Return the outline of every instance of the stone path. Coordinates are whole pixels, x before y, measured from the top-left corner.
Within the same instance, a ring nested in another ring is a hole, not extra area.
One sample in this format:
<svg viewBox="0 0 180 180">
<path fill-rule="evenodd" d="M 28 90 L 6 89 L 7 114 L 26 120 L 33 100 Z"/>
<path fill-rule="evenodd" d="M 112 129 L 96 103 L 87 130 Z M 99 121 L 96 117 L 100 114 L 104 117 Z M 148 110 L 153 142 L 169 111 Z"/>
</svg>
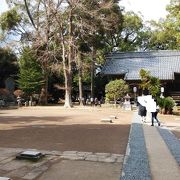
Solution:
<svg viewBox="0 0 180 180">
<path fill-rule="evenodd" d="M 123 161 L 124 156 L 119 154 L 101 153 L 84 152 L 72 151 L 66 151 L 62 152 L 56 151 L 39 151 L 46 155 L 43 159 L 37 162 L 33 162 L 28 160 L 18 160 L 15 158 L 17 154 L 26 150 L 28 149 L 2 148 L 0 148 L 0 175 L 4 177 L 11 177 L 11 178 L 20 180 L 21 179 L 28 180 L 32 180 L 37 178 L 51 167 L 51 165 L 58 162 L 62 160 L 73 160 L 90 162 L 107 163 L 111 163 L 118 164 L 118 168 L 120 163 L 124 162 Z"/>
<path fill-rule="evenodd" d="M 121 177 L 119 178 L 122 180 L 151 180 L 149 179 L 158 180 L 178 180 L 180 177 L 180 142 L 167 128 L 163 127 L 150 127 L 150 123 L 142 124 L 136 112 L 133 120 L 129 137 L 129 140 L 124 163 Z"/>
<path fill-rule="evenodd" d="M 171 179 L 175 180 L 179 180 L 180 178 L 180 170 L 178 165 L 164 141 L 163 142 L 162 138 L 156 128 L 149 126 L 144 126 L 143 129 L 144 129 L 145 139 L 148 154 L 151 173 L 152 179 L 157 180 L 171 180 Z"/>
<path fill-rule="evenodd" d="M 137 118 L 137 116 L 134 120 L 133 118 L 133 124 L 132 122 L 129 138 L 129 140 L 125 157 L 121 179 L 122 180 L 149 180 L 151 179 L 149 163 L 148 158 L 148 156 L 145 143 L 144 135 L 143 131 L 142 124 L 138 123 Z"/>
<path fill-rule="evenodd" d="M 53 165 L 49 170 L 50 171 L 45 172 L 38 180 L 52 180 L 50 179 L 57 180 L 118 180 L 120 176 L 120 173 L 121 163 L 109 163 L 93 161 L 86 161 L 62 160 L 62 161 L 58 163 Z"/>
<path fill-rule="evenodd" d="M 180 139 L 177 139 L 172 132 L 168 130 L 168 129 L 164 127 L 165 128 L 159 128 L 158 130 L 161 135 L 162 139 L 163 138 L 171 152 L 174 157 L 179 165 L 180 167 Z"/>
</svg>

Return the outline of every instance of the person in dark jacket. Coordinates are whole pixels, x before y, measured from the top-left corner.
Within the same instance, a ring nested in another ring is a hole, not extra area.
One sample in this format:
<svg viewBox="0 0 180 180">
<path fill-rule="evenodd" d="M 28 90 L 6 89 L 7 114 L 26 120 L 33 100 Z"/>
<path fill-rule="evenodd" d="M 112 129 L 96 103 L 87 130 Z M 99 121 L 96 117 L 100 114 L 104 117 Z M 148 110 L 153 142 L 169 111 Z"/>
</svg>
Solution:
<svg viewBox="0 0 180 180">
<path fill-rule="evenodd" d="M 157 117 L 159 110 L 159 106 L 158 105 L 154 106 L 156 107 L 155 111 L 150 113 L 152 113 L 152 122 L 151 126 L 154 126 L 154 120 L 156 120 L 158 124 L 159 127 L 161 124 L 158 118 Z M 156 102 L 156 101 L 155 100 L 155 102 Z"/>
<path fill-rule="evenodd" d="M 140 115 L 143 123 L 144 122 L 146 121 L 146 117 L 147 111 L 145 106 L 142 106 L 139 102 L 138 107 L 138 115 Z"/>
</svg>

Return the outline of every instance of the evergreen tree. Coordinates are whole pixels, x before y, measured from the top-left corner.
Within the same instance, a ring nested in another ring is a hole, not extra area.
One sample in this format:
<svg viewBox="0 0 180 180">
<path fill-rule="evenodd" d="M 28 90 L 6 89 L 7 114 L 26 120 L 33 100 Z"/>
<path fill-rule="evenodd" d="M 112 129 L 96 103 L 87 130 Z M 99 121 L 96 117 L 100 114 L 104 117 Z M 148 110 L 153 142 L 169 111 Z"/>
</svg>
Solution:
<svg viewBox="0 0 180 180">
<path fill-rule="evenodd" d="M 43 75 L 41 67 L 38 62 L 37 63 L 36 57 L 29 48 L 26 48 L 24 49 L 19 61 L 19 65 L 20 69 L 19 78 L 17 81 L 19 85 L 19 88 L 23 90 L 27 95 L 32 95 L 32 93 L 39 93 L 44 83 L 43 79 Z"/>
<path fill-rule="evenodd" d="M 139 73 L 141 78 L 141 81 L 140 86 L 144 92 L 144 90 L 148 90 L 151 95 L 155 97 L 159 94 L 160 88 L 160 82 L 159 78 L 155 77 L 150 75 L 150 71 L 149 71 L 142 69 L 141 69 Z"/>
<path fill-rule="evenodd" d="M 17 58 L 13 52 L 12 54 L 12 51 L 10 49 L 0 48 L 0 87 L 5 87 L 5 83 L 4 83 L 6 79 L 7 78 L 11 76 L 14 77 L 17 75 L 18 69 L 17 62 Z"/>
<path fill-rule="evenodd" d="M 175 50 L 179 50 L 180 48 L 180 35 L 179 31 L 180 23 L 180 1 L 178 0 L 171 0 L 169 5 L 167 7 L 168 14 L 165 19 L 162 19 L 158 22 L 156 22 L 152 21 L 151 24 L 153 30 L 151 31 L 149 39 L 148 48 L 148 49 L 159 50 L 170 50 L 174 49 Z"/>
</svg>

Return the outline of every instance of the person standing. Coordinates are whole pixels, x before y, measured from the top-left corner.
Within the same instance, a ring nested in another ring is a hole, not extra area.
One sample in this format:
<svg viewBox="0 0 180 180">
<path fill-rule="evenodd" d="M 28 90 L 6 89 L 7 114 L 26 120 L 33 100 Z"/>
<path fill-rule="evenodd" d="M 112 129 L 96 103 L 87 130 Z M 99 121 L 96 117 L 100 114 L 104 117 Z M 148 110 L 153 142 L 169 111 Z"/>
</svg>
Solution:
<svg viewBox="0 0 180 180">
<path fill-rule="evenodd" d="M 94 98 L 92 97 L 90 98 L 91 106 L 95 105 L 94 104 Z"/>
<path fill-rule="evenodd" d="M 95 98 L 94 101 L 94 105 L 97 106 L 98 104 L 98 98 Z"/>
<path fill-rule="evenodd" d="M 152 110 L 151 113 L 152 114 L 151 121 L 152 121 L 151 126 L 154 126 L 154 120 L 156 120 L 158 124 L 159 127 L 161 123 L 160 122 L 157 117 L 157 115 L 159 111 L 159 107 L 153 99 L 153 101 L 151 105 Z"/>
<path fill-rule="evenodd" d="M 22 105 L 22 99 L 18 94 L 17 99 L 18 107 L 21 107 Z"/>
</svg>

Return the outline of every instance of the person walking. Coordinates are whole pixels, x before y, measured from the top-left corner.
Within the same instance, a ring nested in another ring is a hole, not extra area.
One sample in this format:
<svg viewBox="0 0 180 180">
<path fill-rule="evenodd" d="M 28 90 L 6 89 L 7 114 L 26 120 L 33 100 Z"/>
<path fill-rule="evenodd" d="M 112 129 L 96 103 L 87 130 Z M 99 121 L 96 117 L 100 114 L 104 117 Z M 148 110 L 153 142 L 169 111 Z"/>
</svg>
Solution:
<svg viewBox="0 0 180 180">
<path fill-rule="evenodd" d="M 142 105 L 139 103 L 138 104 L 138 115 L 142 116 L 141 117 L 142 122 L 146 122 L 146 116 L 147 112 L 146 107 Z"/>
<path fill-rule="evenodd" d="M 155 100 L 153 104 L 152 102 L 152 113 L 151 111 L 152 117 L 151 116 L 152 121 L 151 126 L 154 126 L 154 120 L 156 120 L 158 124 L 159 127 L 161 124 L 157 117 L 159 111 L 159 107 L 156 103 L 156 102 Z"/>
</svg>

